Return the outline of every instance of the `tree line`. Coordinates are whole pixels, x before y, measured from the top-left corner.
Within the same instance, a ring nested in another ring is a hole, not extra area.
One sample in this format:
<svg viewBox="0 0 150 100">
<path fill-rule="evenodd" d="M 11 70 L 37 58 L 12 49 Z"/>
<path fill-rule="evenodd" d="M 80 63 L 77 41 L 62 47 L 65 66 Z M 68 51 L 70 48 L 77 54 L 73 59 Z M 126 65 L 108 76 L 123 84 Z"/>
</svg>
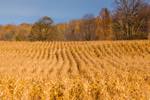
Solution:
<svg viewBox="0 0 150 100">
<path fill-rule="evenodd" d="M 115 4 L 116 4 L 114 9 L 113 11 L 109 11 L 109 9 L 105 8 L 101 9 L 101 10 L 98 16 L 95 16 L 91 14 L 87 14 L 83 16 L 83 18 L 76 20 L 72 20 L 66 23 L 55 24 L 51 18 L 47 16 L 43 17 L 33 24 L 29 24 L 25 23 L 18 25 L 10 25 L 0 26 L 0 40 L 5 40 L 14 41 L 12 40 L 21 41 L 81 41 L 102 40 L 125 40 L 142 39 L 146 39 L 150 38 L 150 4 L 147 2 L 143 0 L 114 0 Z"/>
</svg>

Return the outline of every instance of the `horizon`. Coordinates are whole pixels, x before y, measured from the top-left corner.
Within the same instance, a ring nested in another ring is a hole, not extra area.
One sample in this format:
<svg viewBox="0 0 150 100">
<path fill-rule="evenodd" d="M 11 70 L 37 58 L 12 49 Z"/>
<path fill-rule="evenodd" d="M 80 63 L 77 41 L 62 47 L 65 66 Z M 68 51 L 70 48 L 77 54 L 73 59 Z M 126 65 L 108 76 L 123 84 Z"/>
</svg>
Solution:
<svg viewBox="0 0 150 100">
<path fill-rule="evenodd" d="M 99 0 L 71 0 L 73 1 L 67 0 L 62 0 L 61 2 L 58 0 L 36 0 L 21 0 L 23 1 L 16 0 L 12 1 L 14 2 L 10 2 L 7 0 L 2 0 L 0 4 L 1 7 L 0 12 L 0 25 L 12 24 L 16 24 L 27 23 L 32 24 L 42 17 L 44 16 L 48 16 L 52 18 L 55 24 L 56 23 L 62 23 L 67 22 L 71 20 L 83 18 L 82 17 L 87 14 L 92 14 L 95 16 L 97 16 L 102 8 L 107 8 L 110 10 L 114 9 L 113 8 L 113 1 Z"/>
</svg>

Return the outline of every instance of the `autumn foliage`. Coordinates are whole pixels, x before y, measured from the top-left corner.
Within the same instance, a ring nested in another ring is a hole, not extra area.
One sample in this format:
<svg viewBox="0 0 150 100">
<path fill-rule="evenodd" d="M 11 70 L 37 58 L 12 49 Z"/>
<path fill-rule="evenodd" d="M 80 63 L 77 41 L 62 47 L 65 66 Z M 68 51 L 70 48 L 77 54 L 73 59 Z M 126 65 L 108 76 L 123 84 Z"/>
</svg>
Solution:
<svg viewBox="0 0 150 100">
<path fill-rule="evenodd" d="M 101 9 L 100 13 L 96 16 L 94 16 L 91 14 L 87 14 L 83 16 L 83 18 L 76 20 L 72 20 L 68 22 L 64 23 L 55 24 L 53 20 L 50 17 L 46 16 L 43 17 L 33 24 L 29 24 L 25 23 L 18 25 L 8 25 L 0 26 L 0 40 L 13 41 L 29 41 L 27 40 L 34 41 L 82 41 L 103 40 L 125 40 L 142 39 L 146 39 L 150 38 L 150 5 L 143 0 L 115 0 L 116 8 L 112 12 L 108 10 L 110 9 L 105 8 Z"/>
</svg>

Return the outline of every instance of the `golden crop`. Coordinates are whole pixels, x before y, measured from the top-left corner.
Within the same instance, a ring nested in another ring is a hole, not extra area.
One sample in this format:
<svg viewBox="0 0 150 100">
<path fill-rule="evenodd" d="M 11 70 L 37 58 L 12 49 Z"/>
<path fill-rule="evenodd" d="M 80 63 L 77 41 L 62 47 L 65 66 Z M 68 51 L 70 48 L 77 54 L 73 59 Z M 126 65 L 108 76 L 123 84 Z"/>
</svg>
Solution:
<svg viewBox="0 0 150 100">
<path fill-rule="evenodd" d="M 113 100 L 150 100 L 150 41 L 118 41 L 114 42 L 108 41 L 102 42 L 98 42 L 92 41 L 94 42 L 0 42 L 0 100 Z"/>
</svg>

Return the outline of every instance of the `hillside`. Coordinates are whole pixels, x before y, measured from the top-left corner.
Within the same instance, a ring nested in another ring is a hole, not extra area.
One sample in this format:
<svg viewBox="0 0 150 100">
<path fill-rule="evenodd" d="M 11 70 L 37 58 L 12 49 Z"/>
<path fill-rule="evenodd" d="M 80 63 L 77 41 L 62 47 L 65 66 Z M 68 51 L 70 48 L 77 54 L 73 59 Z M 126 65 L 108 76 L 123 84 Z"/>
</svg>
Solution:
<svg viewBox="0 0 150 100">
<path fill-rule="evenodd" d="M 113 41 L 89 42 L 7 42 L 1 41 L 0 44 L 0 98 L 6 100 L 10 99 L 19 100 L 21 99 L 26 100 L 43 100 L 48 99 L 53 100 L 57 99 L 72 100 L 113 100 L 127 100 L 125 99 L 134 100 L 150 100 L 150 41 L 119 41 L 111 42 Z"/>
</svg>

